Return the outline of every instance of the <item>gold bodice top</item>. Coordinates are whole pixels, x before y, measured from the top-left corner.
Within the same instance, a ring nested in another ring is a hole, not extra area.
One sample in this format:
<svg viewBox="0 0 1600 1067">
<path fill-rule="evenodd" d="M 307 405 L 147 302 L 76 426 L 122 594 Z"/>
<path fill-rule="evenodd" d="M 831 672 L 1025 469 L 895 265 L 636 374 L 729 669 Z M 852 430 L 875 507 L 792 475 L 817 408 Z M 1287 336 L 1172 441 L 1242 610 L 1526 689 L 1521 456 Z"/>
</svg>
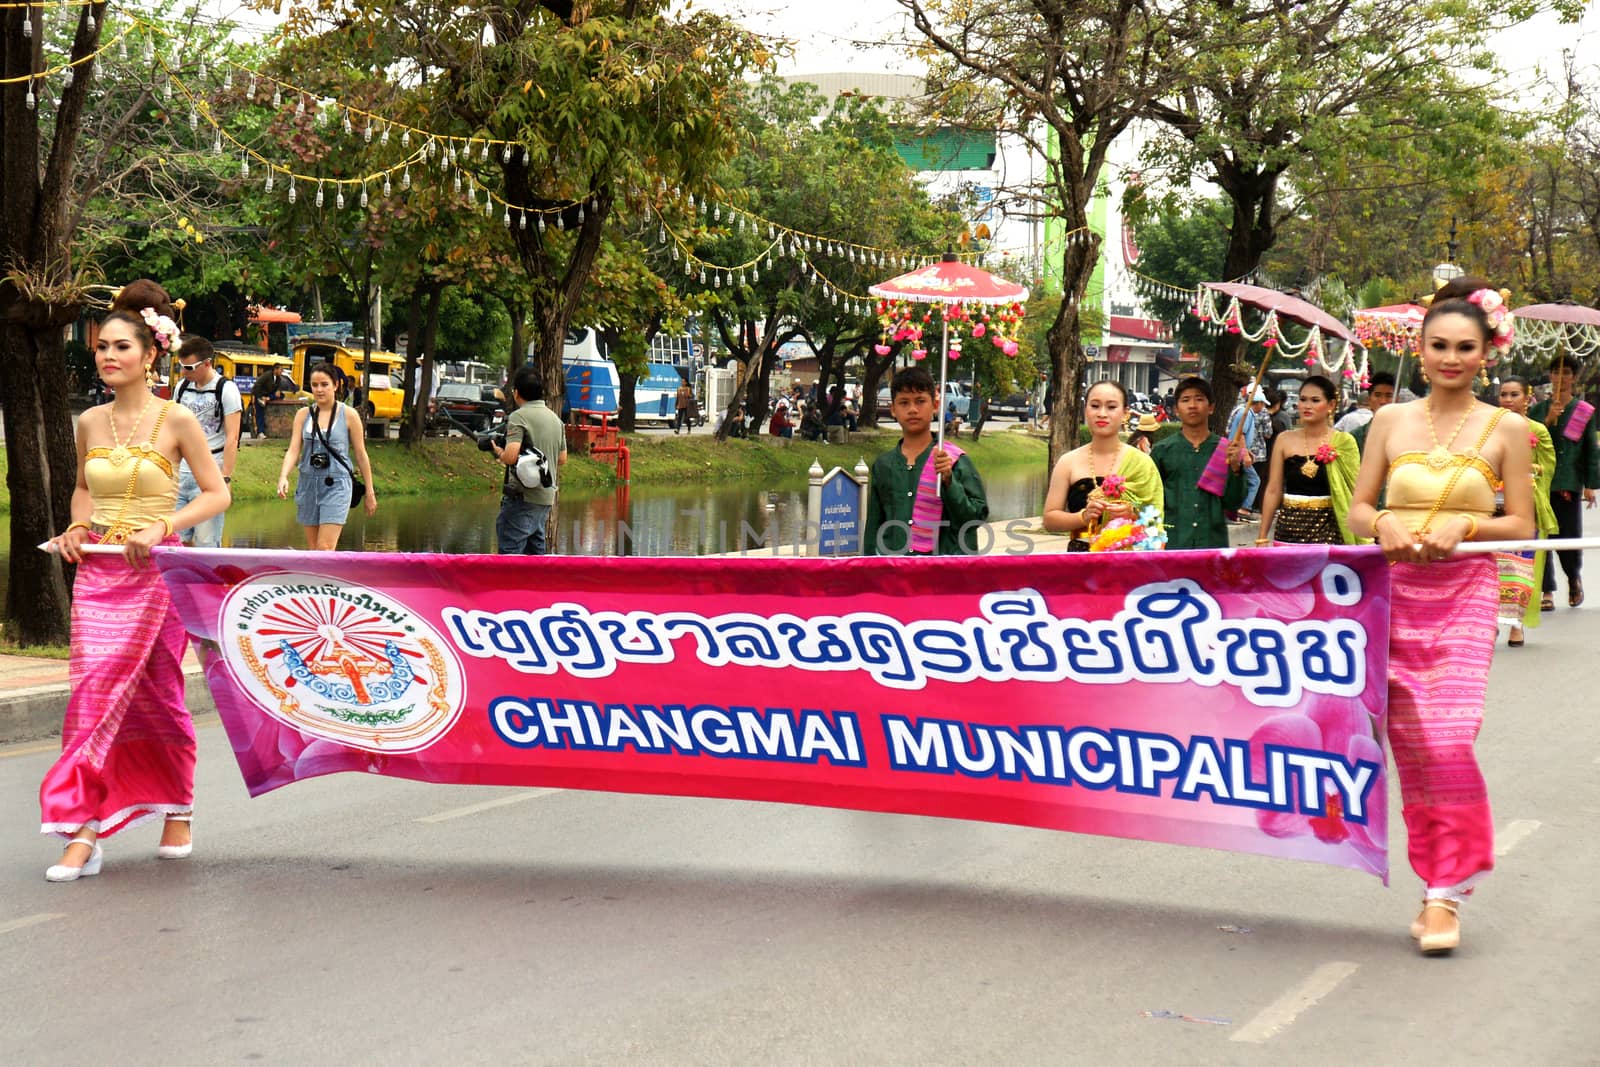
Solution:
<svg viewBox="0 0 1600 1067">
<path fill-rule="evenodd" d="M 157 418 L 148 443 L 88 449 L 84 468 L 85 480 L 95 505 L 90 521 L 97 527 L 116 528 L 125 536 L 163 518 L 170 519 L 176 509 L 177 485 L 173 465 L 154 446 L 166 413 L 165 407 Z"/>
<path fill-rule="evenodd" d="M 1478 519 L 1492 517 L 1496 511 L 1496 487 L 1500 481 L 1498 474 L 1481 456 L 1480 450 L 1492 435 L 1504 411 L 1493 415 L 1476 446 L 1457 453 L 1438 448 L 1428 452 L 1412 451 L 1402 453 L 1389 464 L 1385 506 L 1414 533 L 1421 533 L 1438 515 L 1468 514 Z"/>
</svg>

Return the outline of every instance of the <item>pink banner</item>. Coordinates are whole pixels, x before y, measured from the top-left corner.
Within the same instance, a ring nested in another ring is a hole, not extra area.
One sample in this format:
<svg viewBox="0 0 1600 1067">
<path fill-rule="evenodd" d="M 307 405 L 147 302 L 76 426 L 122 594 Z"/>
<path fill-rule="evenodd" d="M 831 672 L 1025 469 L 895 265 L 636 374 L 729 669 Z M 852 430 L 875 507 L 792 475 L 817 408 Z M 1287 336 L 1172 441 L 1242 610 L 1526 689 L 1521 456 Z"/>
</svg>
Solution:
<svg viewBox="0 0 1600 1067">
<path fill-rule="evenodd" d="M 323 773 L 354 771 L 449 783 L 537 786 L 774 801 L 1001 822 L 1297 858 L 1387 874 L 1384 735 L 1389 577 L 1376 549 L 1310 547 L 1260 550 L 934 559 L 578 558 L 169 550 L 157 558 L 197 647 L 246 783 L 254 796 Z"/>
</svg>

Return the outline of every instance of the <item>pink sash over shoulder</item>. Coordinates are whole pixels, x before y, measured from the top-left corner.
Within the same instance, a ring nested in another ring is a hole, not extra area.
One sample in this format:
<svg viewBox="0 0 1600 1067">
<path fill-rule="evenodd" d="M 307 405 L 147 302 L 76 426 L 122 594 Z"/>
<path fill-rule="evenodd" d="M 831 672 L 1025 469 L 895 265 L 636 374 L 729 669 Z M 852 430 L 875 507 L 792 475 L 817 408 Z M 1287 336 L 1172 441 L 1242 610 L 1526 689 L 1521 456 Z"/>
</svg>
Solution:
<svg viewBox="0 0 1600 1067">
<path fill-rule="evenodd" d="M 940 491 L 940 478 L 934 462 L 934 452 L 930 451 L 922 470 L 913 504 L 913 514 L 910 533 L 910 551 L 919 554 L 929 554 L 936 551 L 943 507 Z M 959 446 L 947 441 L 941 447 L 955 460 L 966 454 Z"/>
</svg>

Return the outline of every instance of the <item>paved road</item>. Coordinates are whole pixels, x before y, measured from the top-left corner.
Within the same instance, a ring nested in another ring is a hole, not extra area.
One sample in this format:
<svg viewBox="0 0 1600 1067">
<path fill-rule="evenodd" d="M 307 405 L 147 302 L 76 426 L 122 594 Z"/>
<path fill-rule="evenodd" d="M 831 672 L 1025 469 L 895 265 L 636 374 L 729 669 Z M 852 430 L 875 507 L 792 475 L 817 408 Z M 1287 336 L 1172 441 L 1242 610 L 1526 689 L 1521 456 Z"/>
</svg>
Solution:
<svg viewBox="0 0 1600 1067">
<path fill-rule="evenodd" d="M 1600 1062 L 1596 824 L 1600 824 L 1600 705 L 1593 697 L 1600 604 L 1548 616 L 1527 647 L 1499 653 L 1481 751 L 1492 784 L 1503 859 L 1466 913 L 1466 946 L 1451 959 L 1418 958 L 1405 931 L 1419 895 L 1396 842 L 1394 889 L 1350 871 L 1197 850 L 950 821 L 729 802 L 433 786 L 346 775 L 304 783 L 248 801 L 219 727 L 202 725 L 196 858 L 185 863 L 157 862 L 153 827 L 113 842 L 102 877 L 66 886 L 41 880 L 56 851 L 36 836 L 35 791 L 51 746 L 0 748 L 0 1064 L 45 1063 L 61 1048 L 80 1060 L 141 1064 L 229 1063 L 918 1064 L 1572 1064 Z"/>
</svg>

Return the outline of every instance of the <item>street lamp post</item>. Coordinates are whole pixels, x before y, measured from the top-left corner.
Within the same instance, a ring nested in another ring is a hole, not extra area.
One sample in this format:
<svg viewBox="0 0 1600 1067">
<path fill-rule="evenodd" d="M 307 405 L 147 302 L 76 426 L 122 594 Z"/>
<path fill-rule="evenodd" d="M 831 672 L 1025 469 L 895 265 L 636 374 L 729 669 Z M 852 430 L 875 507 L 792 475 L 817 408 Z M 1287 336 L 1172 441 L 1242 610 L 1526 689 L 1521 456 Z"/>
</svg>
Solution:
<svg viewBox="0 0 1600 1067">
<path fill-rule="evenodd" d="M 1456 238 L 1456 217 L 1452 215 L 1450 225 L 1446 260 L 1436 265 L 1432 271 L 1432 279 L 1436 290 L 1455 278 L 1461 277 L 1465 273 L 1464 269 L 1455 262 L 1458 246 Z"/>
</svg>

